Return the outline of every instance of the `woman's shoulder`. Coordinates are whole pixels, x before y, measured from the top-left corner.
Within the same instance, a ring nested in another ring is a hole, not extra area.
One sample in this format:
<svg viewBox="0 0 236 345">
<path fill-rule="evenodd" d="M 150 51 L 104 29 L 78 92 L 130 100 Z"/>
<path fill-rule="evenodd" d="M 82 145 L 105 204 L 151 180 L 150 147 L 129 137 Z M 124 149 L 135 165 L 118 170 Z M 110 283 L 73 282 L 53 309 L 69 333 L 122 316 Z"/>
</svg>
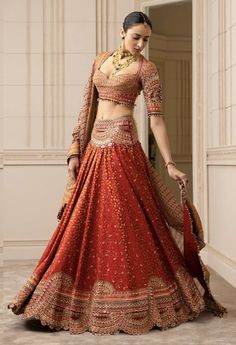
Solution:
<svg viewBox="0 0 236 345">
<path fill-rule="evenodd" d="M 96 55 L 95 62 L 95 63 L 99 63 L 101 61 L 105 58 L 111 55 L 112 53 L 112 51 L 104 51 Z"/>
<path fill-rule="evenodd" d="M 152 61 L 148 59 L 144 56 L 142 54 L 142 68 L 144 72 L 144 70 L 147 71 L 156 71 L 157 69 L 157 68 L 156 64 Z"/>
</svg>

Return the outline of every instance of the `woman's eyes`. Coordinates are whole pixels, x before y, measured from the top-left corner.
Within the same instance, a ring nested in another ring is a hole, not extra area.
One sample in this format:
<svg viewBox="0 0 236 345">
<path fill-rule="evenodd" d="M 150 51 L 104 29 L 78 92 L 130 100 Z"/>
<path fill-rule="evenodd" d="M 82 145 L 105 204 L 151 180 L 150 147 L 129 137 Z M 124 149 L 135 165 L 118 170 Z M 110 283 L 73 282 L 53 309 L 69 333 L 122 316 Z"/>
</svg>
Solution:
<svg viewBox="0 0 236 345">
<path fill-rule="evenodd" d="M 139 40 L 139 37 L 132 37 L 136 40 Z M 148 42 L 148 39 L 144 39 L 145 42 Z"/>
</svg>

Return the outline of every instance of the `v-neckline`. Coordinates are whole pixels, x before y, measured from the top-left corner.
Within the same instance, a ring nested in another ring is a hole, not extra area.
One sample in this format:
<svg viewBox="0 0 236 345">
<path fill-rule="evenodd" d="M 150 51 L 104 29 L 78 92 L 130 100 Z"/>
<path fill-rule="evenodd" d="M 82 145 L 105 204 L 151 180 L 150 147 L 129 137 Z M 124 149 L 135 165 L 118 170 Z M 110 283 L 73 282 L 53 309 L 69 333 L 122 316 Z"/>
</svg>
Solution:
<svg viewBox="0 0 236 345">
<path fill-rule="evenodd" d="M 136 73 L 125 73 L 119 74 L 112 76 L 107 76 L 107 74 L 103 72 L 103 71 L 98 68 L 98 71 L 104 75 L 108 80 L 110 80 L 117 77 L 124 76 L 135 76 L 138 74 Z"/>
<path fill-rule="evenodd" d="M 109 76 L 104 72 L 100 69 L 104 62 L 111 56 L 112 56 L 115 51 L 114 49 L 107 57 L 106 55 L 104 59 L 102 59 L 100 66 L 96 69 L 100 72 L 108 79 L 106 80 L 110 80 L 114 78 L 119 77 L 124 75 L 125 76 L 137 76 L 139 73 L 141 66 L 141 61 L 143 57 L 144 56 L 140 54 L 140 56 L 138 60 L 138 67 L 136 73 L 126 73 L 118 74 L 113 76 L 111 75 Z"/>
</svg>

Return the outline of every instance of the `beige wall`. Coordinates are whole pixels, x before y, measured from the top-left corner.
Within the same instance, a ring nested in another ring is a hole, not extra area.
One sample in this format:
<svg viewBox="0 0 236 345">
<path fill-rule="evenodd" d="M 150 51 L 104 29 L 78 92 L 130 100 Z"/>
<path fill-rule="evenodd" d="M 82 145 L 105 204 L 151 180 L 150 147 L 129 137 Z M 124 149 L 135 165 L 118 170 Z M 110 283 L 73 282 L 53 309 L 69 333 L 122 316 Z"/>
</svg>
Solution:
<svg viewBox="0 0 236 345">
<path fill-rule="evenodd" d="M 76 0 L 1 0 L 1 12 L 4 19 L 0 42 L 1 48 L 0 62 L 2 99 L 0 113 L 4 115 L 4 132 L 2 120 L 0 118 L 0 185 L 1 191 L 0 198 L 4 197 L 4 203 L 1 209 L 1 225 L 0 252 L 4 240 L 4 260 L 15 259 L 37 259 L 57 226 L 56 216 L 60 205 L 67 177 L 66 153 L 71 140 L 71 134 L 77 120 L 78 113 L 83 101 L 83 91 L 93 60 L 97 53 L 109 49 L 115 49 L 120 41 L 119 32 L 124 16 L 134 9 L 134 1 L 118 0 L 111 1 L 101 0 L 88 0 L 84 2 Z M 4 144 L 4 170 L 2 162 L 2 148 Z"/>
<path fill-rule="evenodd" d="M 236 286 L 236 227 L 235 220 L 236 174 L 236 58 L 236 2 L 227 0 L 225 1 L 215 0 L 217 1 L 208 1 L 206 6 L 207 16 L 207 49 L 208 53 L 207 58 L 207 101 L 206 142 L 206 158 L 208 205 L 208 260 L 209 264 L 233 284 Z"/>
</svg>

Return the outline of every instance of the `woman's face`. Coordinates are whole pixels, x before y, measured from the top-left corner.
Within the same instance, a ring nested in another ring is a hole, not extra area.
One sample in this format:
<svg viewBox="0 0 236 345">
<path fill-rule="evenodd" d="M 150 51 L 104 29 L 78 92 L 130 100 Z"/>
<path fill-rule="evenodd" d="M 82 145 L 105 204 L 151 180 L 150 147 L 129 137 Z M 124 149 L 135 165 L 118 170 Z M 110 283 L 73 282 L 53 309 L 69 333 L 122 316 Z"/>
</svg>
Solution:
<svg viewBox="0 0 236 345">
<path fill-rule="evenodd" d="M 141 52 L 146 46 L 148 42 L 151 35 L 151 29 L 149 25 L 145 25 L 141 23 L 133 26 L 129 28 L 126 33 L 122 28 L 121 33 L 121 37 L 125 35 L 124 43 L 126 51 L 127 50 L 131 52 L 131 54 L 140 54 Z"/>
</svg>

